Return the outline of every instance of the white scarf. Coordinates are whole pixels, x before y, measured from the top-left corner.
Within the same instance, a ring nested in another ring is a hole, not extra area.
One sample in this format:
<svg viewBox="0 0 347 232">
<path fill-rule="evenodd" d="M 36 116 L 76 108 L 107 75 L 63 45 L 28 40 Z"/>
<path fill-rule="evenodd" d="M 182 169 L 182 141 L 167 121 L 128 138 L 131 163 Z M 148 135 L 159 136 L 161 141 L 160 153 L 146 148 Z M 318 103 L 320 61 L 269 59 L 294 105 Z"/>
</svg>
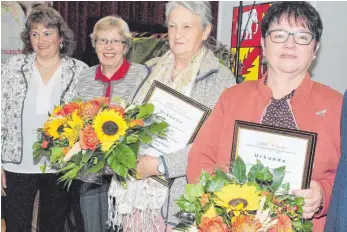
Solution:
<svg viewBox="0 0 347 232">
<path fill-rule="evenodd" d="M 129 232 L 139 231 L 148 232 L 159 231 L 160 211 L 168 194 L 168 188 L 156 181 L 150 178 L 142 180 L 136 180 L 132 178 L 127 178 L 127 190 L 120 184 L 114 175 L 112 179 L 108 194 L 109 197 L 108 202 L 109 206 L 108 211 L 108 224 L 114 227 L 123 228 L 124 232 Z M 159 81 L 166 85 L 187 96 L 190 96 L 191 92 L 203 59 L 208 51 L 205 47 L 202 47 L 197 54 L 193 57 L 188 66 L 179 73 L 174 80 L 172 77 L 174 72 L 175 62 L 175 58 L 171 51 L 162 56 L 159 61 L 153 69 L 153 71 L 144 84 L 135 100 L 138 103 L 142 102 L 154 80 Z"/>
</svg>

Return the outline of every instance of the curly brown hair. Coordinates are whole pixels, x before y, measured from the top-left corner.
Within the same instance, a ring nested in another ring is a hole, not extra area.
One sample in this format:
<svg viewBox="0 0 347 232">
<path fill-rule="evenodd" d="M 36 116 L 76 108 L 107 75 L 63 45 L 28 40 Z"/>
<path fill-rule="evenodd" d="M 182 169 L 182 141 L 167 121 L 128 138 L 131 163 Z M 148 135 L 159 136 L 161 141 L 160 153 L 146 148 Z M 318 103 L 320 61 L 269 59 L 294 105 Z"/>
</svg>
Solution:
<svg viewBox="0 0 347 232">
<path fill-rule="evenodd" d="M 73 54 L 76 44 L 74 40 L 74 35 L 72 30 L 68 26 L 59 13 L 54 9 L 50 7 L 44 6 L 38 6 L 31 12 L 27 19 L 24 31 L 21 34 L 21 38 L 24 44 L 23 53 L 26 54 L 32 53 L 34 51 L 30 40 L 30 33 L 32 29 L 34 24 L 41 24 L 47 28 L 51 28 L 56 29 L 58 33 L 60 38 L 63 38 L 63 43 L 62 41 L 63 46 L 60 50 L 60 57 L 66 56 L 70 56 Z"/>
</svg>

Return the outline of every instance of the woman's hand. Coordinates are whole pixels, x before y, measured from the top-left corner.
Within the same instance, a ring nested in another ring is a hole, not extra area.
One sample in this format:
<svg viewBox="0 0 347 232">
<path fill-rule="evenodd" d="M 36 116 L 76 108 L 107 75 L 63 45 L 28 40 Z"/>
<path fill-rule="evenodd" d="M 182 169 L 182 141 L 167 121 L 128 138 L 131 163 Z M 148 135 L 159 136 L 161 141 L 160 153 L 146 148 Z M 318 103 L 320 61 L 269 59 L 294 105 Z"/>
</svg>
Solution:
<svg viewBox="0 0 347 232">
<path fill-rule="evenodd" d="M 157 169 L 159 161 L 159 157 L 155 157 L 147 155 L 143 155 L 139 157 L 137 163 L 137 173 L 141 179 L 144 179 L 150 176 L 156 175 L 160 175 L 159 171 Z"/>
<path fill-rule="evenodd" d="M 315 181 L 311 181 L 310 188 L 311 189 L 297 190 L 293 190 L 293 194 L 304 198 L 305 202 L 303 206 L 303 218 L 308 219 L 309 219 L 313 218 L 314 214 L 318 212 L 322 203 L 323 197 L 323 190 L 319 184 Z"/>
<path fill-rule="evenodd" d="M 1 196 L 6 196 L 6 195 L 5 189 L 7 188 L 6 181 L 6 177 L 5 172 L 3 168 L 1 168 Z"/>
</svg>

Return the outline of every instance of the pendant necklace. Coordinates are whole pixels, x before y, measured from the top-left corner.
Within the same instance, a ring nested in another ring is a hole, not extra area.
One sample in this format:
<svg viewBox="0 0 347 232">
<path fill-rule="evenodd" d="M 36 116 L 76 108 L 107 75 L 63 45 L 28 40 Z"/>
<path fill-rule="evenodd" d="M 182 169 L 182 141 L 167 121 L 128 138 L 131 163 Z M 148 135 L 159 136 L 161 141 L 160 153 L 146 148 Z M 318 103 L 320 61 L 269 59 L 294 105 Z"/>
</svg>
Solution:
<svg viewBox="0 0 347 232">
<path fill-rule="evenodd" d="M 55 67 L 60 61 L 60 58 L 57 63 L 55 63 L 52 67 L 48 68 L 43 66 L 39 63 L 37 59 L 35 59 L 37 64 L 43 69 L 45 75 L 47 75 L 49 70 Z"/>
</svg>

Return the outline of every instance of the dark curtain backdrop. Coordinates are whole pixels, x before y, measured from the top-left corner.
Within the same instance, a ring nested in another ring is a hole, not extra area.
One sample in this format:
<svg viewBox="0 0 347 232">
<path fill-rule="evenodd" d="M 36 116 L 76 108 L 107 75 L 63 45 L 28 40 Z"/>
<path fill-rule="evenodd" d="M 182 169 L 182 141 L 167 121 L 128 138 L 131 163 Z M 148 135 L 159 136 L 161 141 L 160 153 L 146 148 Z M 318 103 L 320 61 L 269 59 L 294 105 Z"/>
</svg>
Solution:
<svg viewBox="0 0 347 232">
<path fill-rule="evenodd" d="M 90 35 L 96 22 L 101 18 L 108 15 L 118 15 L 124 19 L 129 25 L 131 31 L 136 32 L 164 33 L 168 30 L 164 27 L 165 19 L 165 6 L 166 2 L 162 1 L 96 1 L 54 1 L 53 6 L 62 16 L 74 33 L 77 44 L 74 57 L 90 65 L 95 58 L 95 53 L 90 41 Z M 215 37 L 216 33 L 218 14 L 218 1 L 211 3 L 213 18 L 213 30 L 211 35 Z"/>
</svg>

